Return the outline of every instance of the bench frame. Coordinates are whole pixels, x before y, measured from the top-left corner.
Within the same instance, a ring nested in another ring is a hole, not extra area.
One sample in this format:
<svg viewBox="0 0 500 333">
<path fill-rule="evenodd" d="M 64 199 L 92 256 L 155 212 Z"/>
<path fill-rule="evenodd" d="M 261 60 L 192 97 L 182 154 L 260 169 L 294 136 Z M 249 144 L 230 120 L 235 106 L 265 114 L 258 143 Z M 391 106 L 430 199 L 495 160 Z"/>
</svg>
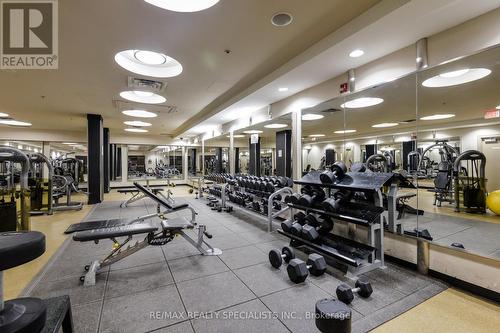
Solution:
<svg viewBox="0 0 500 333">
<path fill-rule="evenodd" d="M 128 207 L 128 205 L 132 203 L 143 199 L 148 197 L 147 195 L 143 193 L 142 194 L 140 190 L 133 190 L 133 189 L 128 192 L 125 193 L 134 193 L 132 197 L 125 201 L 121 203 L 120 207 L 125 208 L 123 207 Z M 174 205 L 175 205 L 175 200 L 172 196 L 172 193 L 173 194 L 169 188 L 167 188 L 167 196 L 160 192 L 162 191 L 157 191 L 157 195 L 158 195 L 164 198 L 169 204 Z"/>
</svg>

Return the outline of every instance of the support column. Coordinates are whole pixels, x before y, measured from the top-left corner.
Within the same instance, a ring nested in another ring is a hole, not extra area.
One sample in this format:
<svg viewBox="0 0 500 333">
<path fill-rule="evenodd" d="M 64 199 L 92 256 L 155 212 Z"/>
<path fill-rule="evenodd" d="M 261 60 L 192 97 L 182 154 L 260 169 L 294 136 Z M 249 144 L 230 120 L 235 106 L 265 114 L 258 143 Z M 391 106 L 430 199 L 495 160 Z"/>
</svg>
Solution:
<svg viewBox="0 0 500 333">
<path fill-rule="evenodd" d="M 187 182 L 189 173 L 188 170 L 189 167 L 188 162 L 188 148 L 184 146 L 183 145 L 181 150 L 182 152 L 182 162 L 183 178 L 185 182 Z"/>
<path fill-rule="evenodd" d="M 260 177 L 261 173 L 261 168 L 260 147 L 260 142 L 261 140 L 259 136 L 257 143 L 252 143 L 252 138 L 249 139 L 249 174 L 255 176 Z"/>
<path fill-rule="evenodd" d="M 292 118 L 292 141 L 291 139 L 292 147 L 292 178 L 297 180 L 302 178 L 302 168 L 303 170 L 302 161 L 302 140 L 301 142 L 302 134 L 302 121 L 301 117 L 302 111 L 300 110 L 296 110 L 291 114 Z M 295 192 L 299 190 L 299 186 L 294 185 Z"/>
<path fill-rule="evenodd" d="M 202 176 L 206 175 L 205 174 L 205 143 L 203 139 L 202 140 L 202 146 L 201 159 L 202 157 L 201 166 Z"/>
<path fill-rule="evenodd" d="M 121 182 L 123 183 L 127 183 L 128 181 L 128 146 L 126 145 L 122 145 L 121 148 L 121 171 L 122 169 L 121 176 Z"/>
<path fill-rule="evenodd" d="M 234 140 L 234 132 L 232 131 L 230 131 L 230 138 L 229 157 L 229 172 L 231 175 L 235 175 L 235 169 L 236 171 L 235 164 L 235 159 Z"/>
<path fill-rule="evenodd" d="M 50 143 L 48 142 L 43 142 L 42 145 L 42 154 L 49 158 L 51 158 L 50 149 Z M 43 174 L 42 176 L 43 178 L 48 177 L 48 169 L 46 165 L 44 164 L 43 170 Z"/>
<path fill-rule="evenodd" d="M 110 153 L 109 134 L 109 128 L 103 128 L 103 164 L 104 168 L 103 172 L 104 176 L 104 193 L 109 193 L 110 189 L 110 167 L 111 161 L 109 151 Z"/>
<path fill-rule="evenodd" d="M 88 143 L 88 204 L 94 204 L 102 202 L 104 189 L 104 181 L 103 144 L 103 120 L 101 115 L 87 114 L 88 128 L 87 127 Z"/>
<path fill-rule="evenodd" d="M 221 147 L 217 147 L 216 149 L 215 147 L 215 163 L 214 172 L 217 173 L 222 173 L 223 165 L 223 151 Z"/>
<path fill-rule="evenodd" d="M 236 174 L 240 173 L 239 156 L 239 147 L 236 147 L 234 152 L 234 156 L 235 174 Z"/>
<path fill-rule="evenodd" d="M 122 168 L 121 151 L 121 147 L 116 146 L 116 168 L 115 179 L 114 179 L 115 181 L 118 176 L 121 176 L 122 172 Z"/>
<path fill-rule="evenodd" d="M 292 144 L 291 146 L 292 138 L 292 130 L 284 130 L 276 133 L 276 149 L 275 153 L 276 167 L 276 176 L 292 177 L 291 169 L 292 159 L 291 161 L 292 153 Z"/>
</svg>

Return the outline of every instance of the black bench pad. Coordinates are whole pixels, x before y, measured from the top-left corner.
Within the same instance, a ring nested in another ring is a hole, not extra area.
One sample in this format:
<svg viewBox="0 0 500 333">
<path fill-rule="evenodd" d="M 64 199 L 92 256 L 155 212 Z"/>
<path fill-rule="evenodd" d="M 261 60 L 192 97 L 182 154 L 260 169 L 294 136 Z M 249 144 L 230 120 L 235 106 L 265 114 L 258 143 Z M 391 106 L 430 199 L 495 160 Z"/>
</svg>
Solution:
<svg viewBox="0 0 500 333">
<path fill-rule="evenodd" d="M 131 224 L 133 225 L 128 225 L 109 228 L 101 229 L 97 229 L 85 231 L 78 232 L 73 236 L 73 240 L 82 242 L 112 238 L 126 236 L 131 236 L 137 234 L 141 234 L 153 232 L 158 229 L 150 224 Z"/>
<path fill-rule="evenodd" d="M 132 189 L 118 189 L 117 192 L 120 193 L 136 193 L 140 192 L 136 189 L 130 188 Z M 150 190 L 154 193 L 163 192 L 164 190 L 165 189 L 158 188 L 154 188 Z"/>
<path fill-rule="evenodd" d="M 107 220 L 100 220 L 78 223 L 70 225 L 64 233 L 67 234 L 82 231 L 98 229 L 109 228 L 126 225 L 130 223 L 128 220 L 122 219 L 111 219 Z"/>
<path fill-rule="evenodd" d="M 162 228 L 165 231 L 172 231 L 186 229 L 190 229 L 194 227 L 194 225 L 190 222 L 184 218 L 173 218 L 175 219 L 164 220 L 161 222 Z"/>
</svg>

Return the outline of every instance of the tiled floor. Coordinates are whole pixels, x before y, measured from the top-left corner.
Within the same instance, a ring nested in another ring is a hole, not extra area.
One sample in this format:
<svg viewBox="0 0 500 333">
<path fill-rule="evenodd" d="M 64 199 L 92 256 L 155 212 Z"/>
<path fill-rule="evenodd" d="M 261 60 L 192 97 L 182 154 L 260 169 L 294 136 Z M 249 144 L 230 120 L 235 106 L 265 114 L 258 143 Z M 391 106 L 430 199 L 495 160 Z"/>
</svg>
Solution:
<svg viewBox="0 0 500 333">
<path fill-rule="evenodd" d="M 181 237 L 162 247 L 149 247 L 114 265 L 100 273 L 96 287 L 82 287 L 78 277 L 83 274 L 83 266 L 92 260 L 102 257 L 111 247 L 111 241 L 80 243 L 68 240 L 58 252 L 53 261 L 41 274 L 41 279 L 27 291 L 31 295 L 42 297 L 70 294 L 75 324 L 77 332 L 197 332 L 317 332 L 313 319 L 308 319 L 308 315 L 314 311 L 314 304 L 318 299 L 335 296 L 335 287 L 344 280 L 341 276 L 324 275 L 320 277 L 309 277 L 305 283 L 296 285 L 290 282 L 284 268 L 278 270 L 271 267 L 267 259 L 269 249 L 286 245 L 287 241 L 279 235 L 265 232 L 265 223 L 237 218 L 238 214 L 218 213 L 210 210 L 202 200 L 187 199 L 198 213 L 198 223 L 207 225 L 208 229 L 214 236 L 210 243 L 214 246 L 223 249 L 223 255 L 216 257 L 203 257 Z M 446 289 L 445 284 L 389 264 L 387 269 L 374 271 L 365 275 L 374 285 L 374 294 L 368 300 L 356 297 L 351 306 L 353 314 L 353 332 L 365 332 L 398 315 Z M 154 204 L 144 199 L 127 208 L 119 208 L 120 201 L 106 202 L 98 206 L 86 220 L 94 220 L 103 217 L 136 217 L 156 210 Z M 277 316 L 263 317 L 272 313 Z"/>
</svg>

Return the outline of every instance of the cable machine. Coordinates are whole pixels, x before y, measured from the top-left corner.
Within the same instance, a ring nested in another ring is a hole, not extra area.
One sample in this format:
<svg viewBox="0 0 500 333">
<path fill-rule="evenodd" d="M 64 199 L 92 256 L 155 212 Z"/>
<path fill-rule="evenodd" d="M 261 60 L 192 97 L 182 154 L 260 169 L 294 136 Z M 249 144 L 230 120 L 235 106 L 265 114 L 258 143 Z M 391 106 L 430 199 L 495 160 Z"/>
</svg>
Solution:
<svg viewBox="0 0 500 333">
<path fill-rule="evenodd" d="M 466 209 L 465 211 L 471 213 L 486 213 L 486 181 L 485 174 L 486 158 L 484 154 L 476 150 L 468 150 L 457 157 L 453 165 L 454 177 L 455 205 L 455 211 L 460 213 L 460 203 L 462 202 Z"/>
</svg>

